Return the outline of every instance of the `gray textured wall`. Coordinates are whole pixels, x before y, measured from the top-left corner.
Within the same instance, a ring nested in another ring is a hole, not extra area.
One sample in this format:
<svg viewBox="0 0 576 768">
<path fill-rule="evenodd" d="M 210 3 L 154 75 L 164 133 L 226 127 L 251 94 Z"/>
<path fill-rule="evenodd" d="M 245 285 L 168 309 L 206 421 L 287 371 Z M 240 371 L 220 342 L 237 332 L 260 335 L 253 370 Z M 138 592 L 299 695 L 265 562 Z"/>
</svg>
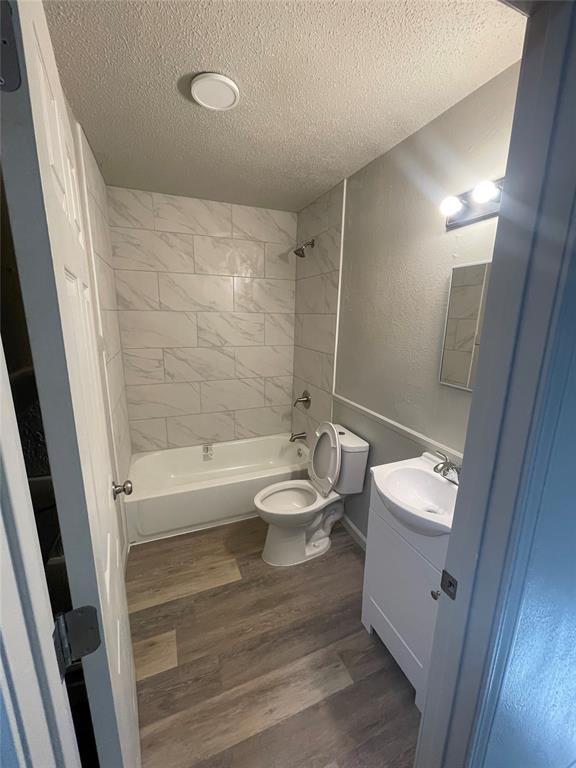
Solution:
<svg viewBox="0 0 576 768">
<path fill-rule="evenodd" d="M 497 222 L 496 218 L 447 233 L 437 206 L 446 195 L 467 191 L 481 178 L 493 179 L 504 175 L 519 71 L 516 64 L 410 137 L 348 179 L 345 220 L 339 336 L 337 354 L 336 393 L 457 452 L 463 451 L 471 394 L 439 384 L 438 377 L 451 270 L 454 265 L 491 259 Z M 423 446 L 352 410 L 335 404 L 334 418 L 372 442 L 371 465 L 398 460 L 420 453 Z M 367 497 L 347 501 L 350 518 L 365 532 L 367 513 Z"/>
</svg>

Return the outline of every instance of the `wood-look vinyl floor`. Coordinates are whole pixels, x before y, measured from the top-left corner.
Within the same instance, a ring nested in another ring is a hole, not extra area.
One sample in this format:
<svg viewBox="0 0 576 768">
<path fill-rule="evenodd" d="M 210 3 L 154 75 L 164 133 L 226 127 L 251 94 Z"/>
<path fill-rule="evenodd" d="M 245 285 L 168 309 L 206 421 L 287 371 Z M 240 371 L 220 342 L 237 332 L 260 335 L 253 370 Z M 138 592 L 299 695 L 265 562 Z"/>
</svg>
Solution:
<svg viewBox="0 0 576 768">
<path fill-rule="evenodd" d="M 236 524 L 141 545 L 130 550 L 127 585 L 137 677 L 143 768 L 412 768 L 419 718 L 414 702 L 414 691 L 377 637 L 368 635 L 360 622 L 364 554 L 341 527 L 334 530 L 331 550 L 322 557 L 292 568 L 271 568 L 260 559 L 267 526 L 258 518 Z"/>
</svg>

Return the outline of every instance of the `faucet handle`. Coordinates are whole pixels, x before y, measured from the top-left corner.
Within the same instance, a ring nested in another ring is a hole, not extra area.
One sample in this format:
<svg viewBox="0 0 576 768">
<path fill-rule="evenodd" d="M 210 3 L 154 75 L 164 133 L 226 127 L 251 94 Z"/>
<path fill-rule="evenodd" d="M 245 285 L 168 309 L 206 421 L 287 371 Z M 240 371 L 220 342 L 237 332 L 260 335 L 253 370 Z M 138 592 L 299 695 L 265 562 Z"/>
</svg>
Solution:
<svg viewBox="0 0 576 768">
<path fill-rule="evenodd" d="M 310 406 L 311 402 L 311 396 L 309 392 L 305 389 L 300 397 L 296 398 L 293 404 L 293 408 L 294 407 L 301 402 L 307 410 Z"/>
<path fill-rule="evenodd" d="M 434 453 L 439 457 L 445 462 L 447 462 L 449 461 L 448 456 L 441 452 L 442 451 L 434 450 Z"/>
</svg>

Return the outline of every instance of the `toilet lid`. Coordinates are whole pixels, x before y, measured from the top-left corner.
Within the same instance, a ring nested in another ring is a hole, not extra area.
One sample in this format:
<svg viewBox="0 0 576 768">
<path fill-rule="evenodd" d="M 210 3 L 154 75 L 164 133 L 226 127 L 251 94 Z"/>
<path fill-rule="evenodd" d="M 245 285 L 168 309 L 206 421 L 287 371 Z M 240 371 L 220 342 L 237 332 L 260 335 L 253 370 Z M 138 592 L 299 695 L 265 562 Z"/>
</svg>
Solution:
<svg viewBox="0 0 576 768">
<path fill-rule="evenodd" d="M 325 497 L 332 491 L 339 477 L 341 457 L 340 448 L 340 442 L 337 429 L 332 423 L 326 422 L 319 425 L 315 432 L 313 445 L 309 455 L 308 468 L 310 480 L 314 487 Z"/>
</svg>

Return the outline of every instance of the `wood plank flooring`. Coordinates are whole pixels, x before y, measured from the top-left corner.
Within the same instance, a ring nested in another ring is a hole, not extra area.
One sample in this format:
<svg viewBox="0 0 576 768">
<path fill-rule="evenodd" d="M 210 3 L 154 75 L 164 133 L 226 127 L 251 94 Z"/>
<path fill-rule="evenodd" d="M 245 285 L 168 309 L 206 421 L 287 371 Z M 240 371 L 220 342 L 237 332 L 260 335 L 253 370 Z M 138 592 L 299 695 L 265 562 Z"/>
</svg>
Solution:
<svg viewBox="0 0 576 768">
<path fill-rule="evenodd" d="M 331 549 L 325 556 L 292 568 L 271 568 L 260 559 L 267 526 L 258 518 L 236 524 L 137 546 L 130 551 L 127 573 L 127 587 L 136 667 L 143 762 L 144 768 L 412 768 L 419 718 L 414 702 L 414 692 L 386 649 L 375 636 L 369 636 L 360 623 L 363 564 L 363 554 L 341 526 L 334 529 Z"/>
</svg>

